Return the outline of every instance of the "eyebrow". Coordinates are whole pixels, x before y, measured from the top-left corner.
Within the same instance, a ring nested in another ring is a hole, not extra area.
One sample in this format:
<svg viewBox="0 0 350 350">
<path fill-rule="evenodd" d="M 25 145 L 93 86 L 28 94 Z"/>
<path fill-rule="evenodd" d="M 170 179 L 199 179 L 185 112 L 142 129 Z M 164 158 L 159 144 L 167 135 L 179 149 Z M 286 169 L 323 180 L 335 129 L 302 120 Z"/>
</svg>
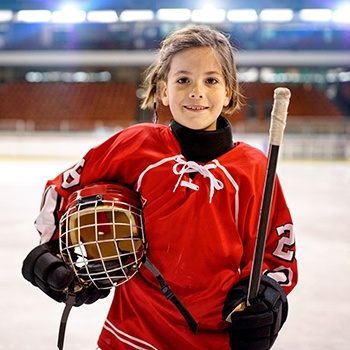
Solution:
<svg viewBox="0 0 350 350">
<path fill-rule="evenodd" d="M 183 75 L 191 74 L 191 72 L 185 70 L 181 70 L 176 72 L 175 71 L 174 75 L 180 75 L 185 74 Z M 209 71 L 204 73 L 206 74 L 204 75 L 214 75 L 212 74 L 216 75 L 217 74 L 221 75 L 223 74 L 218 71 Z"/>
<path fill-rule="evenodd" d="M 191 73 L 189 71 L 181 70 L 176 72 L 175 71 L 174 75 L 186 75 Z"/>
</svg>

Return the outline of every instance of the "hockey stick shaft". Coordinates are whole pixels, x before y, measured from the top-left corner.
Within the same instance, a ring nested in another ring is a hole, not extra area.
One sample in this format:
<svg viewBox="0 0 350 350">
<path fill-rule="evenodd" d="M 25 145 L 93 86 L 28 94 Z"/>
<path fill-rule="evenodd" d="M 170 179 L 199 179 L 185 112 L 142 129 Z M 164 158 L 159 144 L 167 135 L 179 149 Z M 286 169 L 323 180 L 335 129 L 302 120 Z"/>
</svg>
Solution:
<svg viewBox="0 0 350 350">
<path fill-rule="evenodd" d="M 271 116 L 271 121 L 269 133 L 269 147 L 266 174 L 263 195 L 256 240 L 252 266 L 249 283 L 247 301 L 247 305 L 249 305 L 251 300 L 255 299 L 257 297 L 260 284 L 260 279 L 266 242 L 266 238 L 270 215 L 271 204 L 273 195 L 276 175 L 276 171 L 278 160 L 279 149 L 282 142 L 284 131 L 286 125 L 287 113 L 291 92 L 286 88 L 277 88 L 274 92 L 274 101 Z"/>
</svg>

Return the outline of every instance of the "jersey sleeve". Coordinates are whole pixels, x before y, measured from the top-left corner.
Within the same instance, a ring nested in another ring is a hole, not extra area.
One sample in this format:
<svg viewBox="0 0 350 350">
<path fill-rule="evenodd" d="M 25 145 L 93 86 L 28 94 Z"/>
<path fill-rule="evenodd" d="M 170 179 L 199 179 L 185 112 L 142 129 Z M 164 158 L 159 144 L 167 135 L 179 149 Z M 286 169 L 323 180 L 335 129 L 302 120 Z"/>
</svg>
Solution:
<svg viewBox="0 0 350 350">
<path fill-rule="evenodd" d="M 43 243 L 58 238 L 59 221 L 65 212 L 68 198 L 74 192 L 84 187 L 88 184 L 104 181 L 111 182 L 120 182 L 133 186 L 137 179 L 137 169 L 142 166 L 143 158 L 139 151 L 140 145 L 143 141 L 141 128 L 130 128 L 130 130 L 126 129 L 116 134 L 97 147 L 93 148 L 81 159 L 74 165 L 46 183 L 45 189 L 43 195 L 39 214 L 35 221 L 35 226 L 41 237 L 40 241 Z M 131 137 L 137 135 L 137 137 Z"/>
</svg>

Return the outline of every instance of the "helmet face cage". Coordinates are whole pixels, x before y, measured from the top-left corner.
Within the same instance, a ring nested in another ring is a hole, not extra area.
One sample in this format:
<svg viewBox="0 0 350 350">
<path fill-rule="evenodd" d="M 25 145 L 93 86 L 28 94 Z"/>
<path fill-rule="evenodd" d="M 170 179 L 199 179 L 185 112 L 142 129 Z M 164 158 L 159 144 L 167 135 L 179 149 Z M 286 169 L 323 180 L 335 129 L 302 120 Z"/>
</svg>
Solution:
<svg viewBox="0 0 350 350">
<path fill-rule="evenodd" d="M 107 289 L 121 285 L 130 279 L 137 273 L 142 261 L 146 245 L 143 224 L 141 206 L 135 192 L 121 184 L 94 184 L 76 192 L 70 197 L 66 212 L 60 222 L 60 232 L 59 239 L 61 255 L 74 272 L 80 284 L 85 285 L 92 283 L 99 289 Z"/>
</svg>

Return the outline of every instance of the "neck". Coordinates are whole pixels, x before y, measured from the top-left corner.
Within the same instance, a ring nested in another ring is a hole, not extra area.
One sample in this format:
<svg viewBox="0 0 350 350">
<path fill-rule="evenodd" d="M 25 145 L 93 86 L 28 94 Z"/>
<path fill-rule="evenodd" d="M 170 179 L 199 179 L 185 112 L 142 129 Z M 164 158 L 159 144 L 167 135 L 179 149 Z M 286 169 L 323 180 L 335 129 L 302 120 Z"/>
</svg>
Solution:
<svg viewBox="0 0 350 350">
<path fill-rule="evenodd" d="M 209 161 L 218 157 L 232 149 L 234 146 L 232 135 L 232 129 L 230 124 L 225 118 L 220 116 L 217 121 L 217 129 L 212 131 L 194 130 L 177 123 L 173 118 L 170 123 L 170 126 L 173 133 L 179 142 L 183 156 L 188 160 L 196 161 L 206 163 Z"/>
</svg>

